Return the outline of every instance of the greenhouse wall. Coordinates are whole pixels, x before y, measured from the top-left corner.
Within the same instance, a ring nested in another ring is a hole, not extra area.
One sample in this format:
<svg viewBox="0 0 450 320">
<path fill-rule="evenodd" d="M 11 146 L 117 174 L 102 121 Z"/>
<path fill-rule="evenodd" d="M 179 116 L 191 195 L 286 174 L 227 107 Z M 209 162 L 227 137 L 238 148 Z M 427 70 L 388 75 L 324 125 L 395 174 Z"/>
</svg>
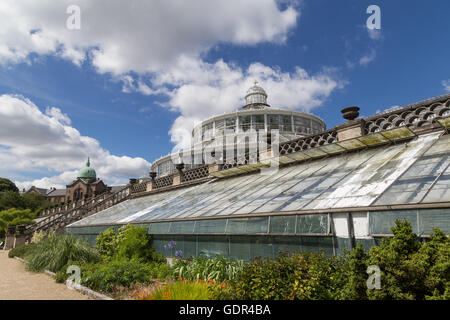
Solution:
<svg viewBox="0 0 450 320">
<path fill-rule="evenodd" d="M 307 251 L 316 252 L 323 251 L 326 256 L 337 255 L 356 244 L 361 242 L 367 251 L 371 246 L 378 245 L 382 236 L 388 236 L 392 234 L 391 227 L 395 225 L 395 219 L 410 221 L 413 231 L 425 237 L 432 233 L 432 228 L 439 228 L 445 233 L 450 233 L 450 221 L 446 218 L 450 213 L 450 208 L 432 209 L 387 210 L 346 213 L 327 213 L 265 216 L 255 217 L 194 220 L 143 223 L 135 224 L 148 228 L 148 233 L 152 235 L 154 248 L 166 256 L 174 256 L 175 251 L 181 250 L 184 257 L 201 256 L 210 257 L 220 254 L 235 259 L 249 260 L 257 256 L 274 258 L 279 252 L 288 251 Z M 105 225 L 101 226 L 67 227 L 66 232 L 87 240 L 91 245 L 95 245 L 98 234 L 111 227 L 117 229 L 122 225 Z M 171 241 L 177 242 L 175 248 L 167 251 L 163 246 Z"/>
</svg>

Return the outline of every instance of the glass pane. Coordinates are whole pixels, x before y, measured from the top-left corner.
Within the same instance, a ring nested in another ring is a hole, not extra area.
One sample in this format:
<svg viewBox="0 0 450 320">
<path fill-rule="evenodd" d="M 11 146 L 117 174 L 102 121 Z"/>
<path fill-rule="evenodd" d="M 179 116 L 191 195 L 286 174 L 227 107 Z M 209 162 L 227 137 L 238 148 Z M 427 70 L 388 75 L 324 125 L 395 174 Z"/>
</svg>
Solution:
<svg viewBox="0 0 450 320">
<path fill-rule="evenodd" d="M 267 233 L 268 231 L 268 224 L 269 218 L 267 217 L 259 217 L 255 218 L 248 218 L 247 223 L 246 229 L 246 233 Z"/>
<path fill-rule="evenodd" d="M 433 232 L 433 228 L 438 228 L 446 234 L 450 234 L 450 208 L 444 208 L 440 209 L 419 209 L 419 225 L 420 231 L 427 235 L 431 234 Z"/>
<path fill-rule="evenodd" d="M 152 234 L 166 234 L 169 232 L 170 222 L 165 222 L 161 223 L 151 223 L 149 227 L 149 233 Z"/>
<path fill-rule="evenodd" d="M 279 234 L 295 234 L 295 230 L 296 216 L 271 216 L 270 221 L 270 233 Z"/>
<path fill-rule="evenodd" d="M 231 234 L 241 234 L 245 233 L 246 230 L 247 218 L 242 218 L 244 219 L 228 219 L 228 223 L 226 231 L 226 233 Z"/>
<path fill-rule="evenodd" d="M 266 257 L 273 258 L 273 249 L 271 241 L 271 237 L 263 236 L 254 236 L 250 237 L 251 242 L 250 243 L 250 255 L 251 259 L 255 258 L 256 257 L 262 257 L 262 258 Z"/>
<path fill-rule="evenodd" d="M 410 222 L 413 228 L 413 232 L 417 233 L 417 210 L 397 210 L 395 211 L 374 211 L 369 213 L 369 222 L 370 234 L 392 234 L 391 228 L 395 225 L 395 220 L 397 219 L 401 221 L 405 219 Z"/>
<path fill-rule="evenodd" d="M 333 241 L 332 237 L 311 237 L 305 236 L 307 237 L 301 237 L 300 240 L 302 251 L 309 252 L 316 252 L 316 253 L 321 251 L 327 256 L 332 256 L 333 254 Z"/>
<path fill-rule="evenodd" d="M 250 250 L 250 240 L 248 236 L 231 236 L 230 239 L 230 258 L 233 259 L 248 261 L 251 259 Z"/>
<path fill-rule="evenodd" d="M 283 252 L 300 252 L 301 250 L 300 237 L 286 236 L 273 236 L 272 239 L 273 251 L 274 257 Z"/>
<path fill-rule="evenodd" d="M 297 215 L 297 225 L 296 234 L 328 234 L 328 214 L 316 214 L 314 215 Z"/>
<path fill-rule="evenodd" d="M 268 121 L 268 130 L 277 129 L 279 129 L 279 115 L 267 115 Z"/>
<path fill-rule="evenodd" d="M 229 248 L 228 239 L 226 236 L 198 236 L 198 255 L 208 258 L 212 258 L 218 255 L 220 255 L 228 257 L 229 254 L 228 249 Z"/>
<path fill-rule="evenodd" d="M 226 219 L 212 219 L 210 220 L 197 220 L 195 224 L 195 228 L 194 233 L 225 233 Z"/>
<path fill-rule="evenodd" d="M 175 233 L 185 233 L 183 234 L 193 233 L 194 225 L 194 221 L 180 221 L 176 222 L 172 222 L 171 225 L 169 232 L 170 233 L 174 234 Z"/>
<path fill-rule="evenodd" d="M 267 233 L 268 223 L 268 217 L 259 217 L 255 218 L 231 219 L 228 220 L 227 233 L 232 234 L 248 234 L 263 233 Z"/>
</svg>

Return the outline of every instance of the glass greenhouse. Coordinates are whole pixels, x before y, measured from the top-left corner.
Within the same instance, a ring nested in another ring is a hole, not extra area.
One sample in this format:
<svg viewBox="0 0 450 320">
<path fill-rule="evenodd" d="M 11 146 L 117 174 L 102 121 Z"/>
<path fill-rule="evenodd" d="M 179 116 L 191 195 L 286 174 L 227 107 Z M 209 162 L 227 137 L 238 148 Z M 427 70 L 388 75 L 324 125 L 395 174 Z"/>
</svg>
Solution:
<svg viewBox="0 0 450 320">
<path fill-rule="evenodd" d="M 195 185 L 152 191 L 145 195 L 127 200 L 69 225 L 65 231 L 87 239 L 92 243 L 100 232 L 112 226 L 117 228 L 129 223 L 145 226 L 153 237 L 155 249 L 169 256 L 174 253 L 164 251 L 163 246 L 172 240 L 176 241 L 176 250 L 183 250 L 183 256 L 212 256 L 220 254 L 234 258 L 248 260 L 256 256 L 274 257 L 281 251 L 315 251 L 322 250 L 328 255 L 336 255 L 360 242 L 367 248 L 379 243 L 381 238 L 389 235 L 396 219 L 406 219 L 411 222 L 415 232 L 426 238 L 432 232 L 432 228 L 438 228 L 450 234 L 450 136 L 445 128 L 415 135 L 413 139 L 372 147 L 360 147 L 346 152 L 332 153 L 325 156 L 295 162 L 281 166 L 277 172 L 270 175 L 263 175 L 258 172 L 212 179 Z"/>
</svg>

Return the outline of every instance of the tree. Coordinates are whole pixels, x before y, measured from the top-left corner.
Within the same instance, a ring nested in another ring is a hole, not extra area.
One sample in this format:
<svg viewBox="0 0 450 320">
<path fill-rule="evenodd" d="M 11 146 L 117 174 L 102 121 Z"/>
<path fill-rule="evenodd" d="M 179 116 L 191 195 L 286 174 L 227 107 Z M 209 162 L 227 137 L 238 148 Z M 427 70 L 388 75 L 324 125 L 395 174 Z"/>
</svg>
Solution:
<svg viewBox="0 0 450 320">
<path fill-rule="evenodd" d="M 5 234 L 8 226 L 27 225 L 35 223 L 33 219 L 34 219 L 35 215 L 30 209 L 24 209 L 24 210 L 12 208 L 11 209 L 0 211 L 0 237 L 3 237 Z"/>
<path fill-rule="evenodd" d="M 19 192 L 19 190 L 15 184 L 10 180 L 5 178 L 0 178 L 0 192 L 7 191 Z"/>
<path fill-rule="evenodd" d="M 30 209 L 33 211 L 38 211 L 55 205 L 48 201 L 47 201 L 45 197 L 39 194 L 32 192 L 21 195 L 17 192 L 8 190 L 0 193 L 0 210 L 6 210 L 11 208 L 26 209 Z"/>
<path fill-rule="evenodd" d="M 0 210 L 6 210 L 12 208 L 17 208 L 24 209 L 25 205 L 23 199 L 19 193 L 14 191 L 5 191 L 0 193 Z"/>
<path fill-rule="evenodd" d="M 410 300 L 437 299 L 443 299 L 450 297 L 450 241 L 448 237 L 436 228 L 431 236 L 431 241 L 424 243 L 419 242 L 417 235 L 412 232 L 412 228 L 409 222 L 397 220 L 391 229 L 394 235 L 394 237 L 384 239 L 379 247 L 372 247 L 369 252 L 367 261 L 367 265 L 377 265 L 381 271 L 381 290 L 367 290 L 368 299 L 406 299 Z"/>
</svg>

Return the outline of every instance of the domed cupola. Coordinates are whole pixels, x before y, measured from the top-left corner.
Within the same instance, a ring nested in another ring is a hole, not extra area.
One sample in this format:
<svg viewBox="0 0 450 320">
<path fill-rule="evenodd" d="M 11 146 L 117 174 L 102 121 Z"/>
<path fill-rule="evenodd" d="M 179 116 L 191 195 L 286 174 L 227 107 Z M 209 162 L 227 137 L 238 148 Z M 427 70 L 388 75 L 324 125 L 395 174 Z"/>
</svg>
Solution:
<svg viewBox="0 0 450 320">
<path fill-rule="evenodd" d="M 270 107 L 267 103 L 267 94 L 263 88 L 259 86 L 257 81 L 255 81 L 253 86 L 248 89 L 245 98 L 246 101 L 244 106 L 243 109 L 264 109 L 268 107 Z"/>
<path fill-rule="evenodd" d="M 86 164 L 86 167 L 82 168 L 79 172 L 77 178 L 83 179 L 94 180 L 96 179 L 96 171 L 92 168 L 90 166 L 90 161 L 88 157 L 88 160 Z"/>
</svg>

